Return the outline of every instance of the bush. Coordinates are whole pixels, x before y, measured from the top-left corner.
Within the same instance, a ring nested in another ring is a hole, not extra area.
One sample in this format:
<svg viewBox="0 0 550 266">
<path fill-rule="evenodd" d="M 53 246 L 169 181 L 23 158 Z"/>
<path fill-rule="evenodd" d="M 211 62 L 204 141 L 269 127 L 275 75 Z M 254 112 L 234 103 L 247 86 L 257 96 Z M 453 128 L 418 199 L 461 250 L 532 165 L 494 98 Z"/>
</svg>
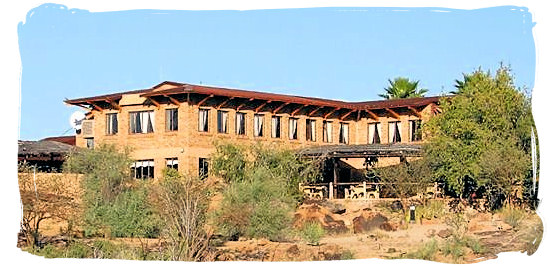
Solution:
<svg viewBox="0 0 550 266">
<path fill-rule="evenodd" d="M 438 242 L 433 238 L 427 243 L 426 243 L 420 248 L 414 252 L 407 254 L 407 258 L 415 259 L 430 260 L 434 260 L 435 256 L 438 251 Z"/>
<path fill-rule="evenodd" d="M 343 260 L 349 260 L 354 259 L 354 253 L 350 250 L 345 250 L 341 255 L 340 259 Z"/>
<path fill-rule="evenodd" d="M 325 231 L 324 229 L 319 223 L 315 222 L 309 222 L 304 224 L 301 228 L 300 232 L 301 236 L 308 244 L 313 245 L 319 245 L 320 239 L 325 235 Z"/>
<path fill-rule="evenodd" d="M 418 206 L 416 209 L 416 214 L 415 218 L 418 220 L 422 218 L 426 219 L 443 218 L 446 213 L 446 206 L 444 202 L 443 201 L 435 200 L 430 200 L 426 205 L 422 206 Z"/>
<path fill-rule="evenodd" d="M 267 146 L 258 145 L 250 147 L 240 146 L 232 144 L 217 144 L 216 153 L 212 156 L 213 174 L 224 179 L 228 183 L 223 192 L 223 199 L 220 207 L 215 214 L 215 222 L 222 235 L 233 239 L 243 236 L 255 238 L 267 238 L 271 240 L 279 240 L 285 237 L 291 224 L 293 211 L 301 197 L 298 187 L 298 183 L 313 180 L 319 176 L 316 160 L 303 160 L 296 155 L 294 151 Z"/>
<path fill-rule="evenodd" d="M 202 181 L 198 177 L 182 176 L 175 170 L 167 167 L 164 171 L 164 178 L 159 183 L 155 190 L 158 201 L 157 208 L 166 226 L 163 235 L 167 241 L 169 249 L 167 255 L 173 260 L 199 261 L 212 260 L 209 243 L 210 238 L 204 230 L 206 219 L 206 212 L 208 205 L 208 189 Z"/>
<path fill-rule="evenodd" d="M 517 208 L 508 207 L 504 207 L 504 208 L 500 210 L 500 212 L 503 217 L 504 222 L 505 222 L 511 226 L 515 229 L 518 229 L 524 219 L 525 219 L 526 215 L 525 211 L 521 209 Z"/>
<path fill-rule="evenodd" d="M 104 235 L 122 237 L 157 237 L 160 226 L 160 220 L 154 214 L 152 207 L 149 203 L 147 181 L 133 179 L 130 175 L 130 163 L 129 150 L 119 151 L 112 145 L 101 145 L 97 148 L 92 150 L 80 150 L 69 155 L 64 166 L 65 171 L 83 174 L 84 178 L 82 184 L 84 193 L 82 201 L 84 209 L 83 219 L 84 227 L 85 236 Z"/>
</svg>

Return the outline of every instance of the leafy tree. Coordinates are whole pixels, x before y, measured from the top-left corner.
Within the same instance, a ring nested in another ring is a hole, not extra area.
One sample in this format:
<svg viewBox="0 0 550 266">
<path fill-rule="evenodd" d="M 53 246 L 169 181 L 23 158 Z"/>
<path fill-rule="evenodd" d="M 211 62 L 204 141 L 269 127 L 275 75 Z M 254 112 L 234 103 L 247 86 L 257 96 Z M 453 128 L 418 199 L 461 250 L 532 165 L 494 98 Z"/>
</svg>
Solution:
<svg viewBox="0 0 550 266">
<path fill-rule="evenodd" d="M 514 86 L 513 79 L 509 67 L 501 66 L 494 75 L 487 71 L 478 70 L 470 74 L 464 75 L 464 80 L 458 83 L 456 95 L 452 97 L 442 99 L 440 107 L 442 112 L 428 121 L 425 128 L 430 139 L 426 146 L 427 158 L 434 170 L 437 178 L 446 182 L 449 191 L 454 193 L 462 198 L 470 193 L 469 187 L 477 187 L 482 186 L 507 195 L 511 194 L 512 184 L 518 184 L 528 173 L 529 157 L 531 144 L 530 139 L 531 129 L 534 125 L 528 97 Z"/>
<path fill-rule="evenodd" d="M 408 98 L 423 97 L 428 90 L 422 88 L 418 88 L 419 81 L 410 81 L 408 78 L 398 77 L 393 80 L 389 80 L 390 86 L 384 89 L 386 93 L 382 94 L 379 94 L 379 96 L 385 99 L 393 99 Z"/>
</svg>

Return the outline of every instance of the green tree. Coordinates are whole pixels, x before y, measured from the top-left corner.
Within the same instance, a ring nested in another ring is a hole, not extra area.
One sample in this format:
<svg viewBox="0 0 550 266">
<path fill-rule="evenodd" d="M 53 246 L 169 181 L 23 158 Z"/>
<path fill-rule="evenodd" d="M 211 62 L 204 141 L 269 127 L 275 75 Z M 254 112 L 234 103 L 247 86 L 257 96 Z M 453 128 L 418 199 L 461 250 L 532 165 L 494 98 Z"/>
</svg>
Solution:
<svg viewBox="0 0 550 266">
<path fill-rule="evenodd" d="M 426 146 L 427 158 L 433 168 L 437 178 L 446 182 L 449 190 L 461 197 L 468 195 L 468 187 L 474 187 L 483 186 L 497 192 L 510 196 L 513 184 L 518 184 L 529 172 L 530 137 L 531 129 L 534 125 L 530 105 L 530 99 L 515 86 L 509 67 L 501 66 L 494 75 L 487 71 L 478 70 L 470 74 L 464 75 L 464 80 L 459 82 L 455 96 L 442 99 L 440 107 L 443 112 L 428 121 L 425 128 L 430 139 Z"/>
<path fill-rule="evenodd" d="M 428 90 L 422 88 L 418 88 L 419 81 L 411 81 L 407 78 L 401 77 L 397 77 L 392 80 L 388 80 L 390 84 L 390 86 L 384 89 L 386 93 L 382 94 L 379 94 L 379 96 L 385 99 L 393 99 L 408 98 L 423 97 Z"/>
</svg>

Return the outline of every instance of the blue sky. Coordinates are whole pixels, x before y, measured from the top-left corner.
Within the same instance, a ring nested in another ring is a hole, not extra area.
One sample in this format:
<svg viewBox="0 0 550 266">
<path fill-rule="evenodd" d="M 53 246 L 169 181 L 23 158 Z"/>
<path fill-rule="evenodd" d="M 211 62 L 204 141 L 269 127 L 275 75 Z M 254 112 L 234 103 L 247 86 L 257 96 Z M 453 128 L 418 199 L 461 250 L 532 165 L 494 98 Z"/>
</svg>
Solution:
<svg viewBox="0 0 550 266">
<path fill-rule="evenodd" d="M 150 87 L 165 80 L 214 85 L 262 91 L 354 101 L 375 100 L 388 84 L 388 79 L 401 76 L 420 81 L 420 86 L 429 90 L 428 95 L 438 95 L 452 90 L 455 79 L 478 68 L 496 70 L 501 62 L 511 65 L 517 86 L 533 88 L 535 75 L 535 47 L 532 31 L 533 24 L 531 15 L 526 8 L 508 6 L 473 10 L 458 10 L 438 8 L 322 8 L 241 11 L 206 11 L 138 10 L 95 13 L 48 3 L 29 11 L 25 23 L 20 23 L 18 30 L 22 69 L 21 92 L 20 139 L 30 140 L 71 133 L 68 121 L 70 114 L 79 108 L 66 106 L 62 100 L 67 99 Z"/>
</svg>

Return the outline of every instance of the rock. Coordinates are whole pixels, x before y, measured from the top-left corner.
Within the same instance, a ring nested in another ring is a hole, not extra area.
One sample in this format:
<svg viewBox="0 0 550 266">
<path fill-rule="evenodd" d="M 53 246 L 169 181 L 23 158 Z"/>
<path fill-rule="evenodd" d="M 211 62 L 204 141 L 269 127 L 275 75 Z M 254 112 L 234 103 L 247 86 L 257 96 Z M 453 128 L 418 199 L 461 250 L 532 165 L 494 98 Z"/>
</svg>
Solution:
<svg viewBox="0 0 550 266">
<path fill-rule="evenodd" d="M 300 251 L 297 245 L 295 244 L 291 246 L 286 250 L 286 252 L 287 254 L 295 257 L 299 255 L 300 255 Z"/>
<path fill-rule="evenodd" d="M 257 245 L 260 246 L 264 246 L 268 244 L 269 242 L 268 240 L 264 239 L 260 239 L 259 241 L 258 239 Z"/>
<path fill-rule="evenodd" d="M 353 227 L 354 233 L 362 233 L 367 232 L 371 230 L 381 228 L 382 225 L 388 222 L 388 218 L 378 213 L 367 212 L 367 213 L 363 212 L 361 215 L 353 219 Z M 388 228 L 388 225 L 383 227 Z"/>
<path fill-rule="evenodd" d="M 399 201 L 396 201 L 392 202 L 391 206 L 391 210 L 394 211 L 401 211 L 403 208 L 403 206 L 401 202 Z"/>
<path fill-rule="evenodd" d="M 436 234 L 440 237 L 445 239 L 451 236 L 452 234 L 452 232 L 448 229 L 444 229 L 442 230 L 441 230 Z"/>
<path fill-rule="evenodd" d="M 434 229 L 429 229 L 426 233 L 425 235 L 428 237 L 432 237 L 435 236 L 436 230 Z"/>
<path fill-rule="evenodd" d="M 399 228 L 399 224 L 395 224 L 390 222 L 386 222 L 382 224 L 381 224 L 379 228 L 385 231 L 395 231 Z"/>
<path fill-rule="evenodd" d="M 396 249 L 392 247 L 393 248 L 388 248 L 387 253 L 395 253 L 396 251 Z"/>
</svg>

